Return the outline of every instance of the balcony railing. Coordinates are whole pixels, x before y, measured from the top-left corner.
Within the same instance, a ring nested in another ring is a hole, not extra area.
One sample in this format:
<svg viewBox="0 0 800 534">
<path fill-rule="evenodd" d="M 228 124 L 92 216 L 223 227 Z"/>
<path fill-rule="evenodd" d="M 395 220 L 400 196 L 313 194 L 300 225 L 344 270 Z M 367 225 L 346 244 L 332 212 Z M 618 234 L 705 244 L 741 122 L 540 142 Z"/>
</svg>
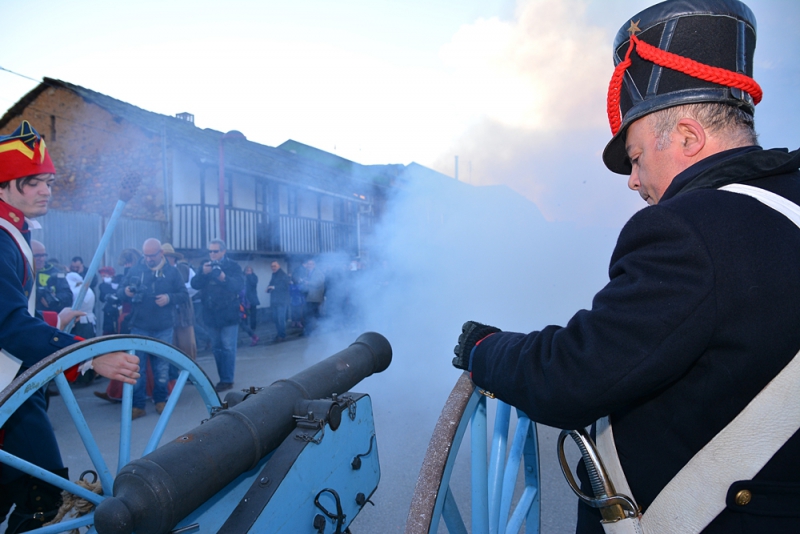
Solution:
<svg viewBox="0 0 800 534">
<path fill-rule="evenodd" d="M 358 254 L 357 230 L 355 225 L 288 215 L 272 215 L 259 211 L 236 208 L 225 208 L 227 236 L 226 243 L 229 250 L 236 252 L 262 252 L 292 254 L 315 254 L 338 251 L 353 254 Z M 209 241 L 219 236 L 219 210 L 217 206 L 194 204 L 177 204 L 175 208 L 173 245 L 177 248 L 186 249 L 204 249 Z"/>
</svg>

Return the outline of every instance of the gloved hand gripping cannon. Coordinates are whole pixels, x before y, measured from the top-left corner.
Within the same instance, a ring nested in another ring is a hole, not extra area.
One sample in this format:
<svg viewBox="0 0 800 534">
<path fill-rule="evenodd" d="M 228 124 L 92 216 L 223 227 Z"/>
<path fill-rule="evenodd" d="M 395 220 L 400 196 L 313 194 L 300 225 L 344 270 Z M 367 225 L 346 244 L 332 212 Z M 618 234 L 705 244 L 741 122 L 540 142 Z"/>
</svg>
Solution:
<svg viewBox="0 0 800 534">
<path fill-rule="evenodd" d="M 267 471 L 278 457 L 293 458 L 296 465 L 304 448 L 311 450 L 341 439 L 336 431 L 340 424 L 356 425 L 357 399 L 370 399 L 357 394 L 343 395 L 364 378 L 386 369 L 391 361 L 391 345 L 378 333 L 365 333 L 346 349 L 287 379 L 278 381 L 230 408 L 221 410 L 208 421 L 140 459 L 130 462 L 118 474 L 114 483 L 114 495 L 100 503 L 95 513 L 95 526 L 99 534 L 166 533 L 224 490 L 230 494 L 233 481 L 254 482 L 246 497 L 238 501 L 235 510 L 227 510 L 225 524 L 212 530 L 206 525 L 198 525 L 193 531 L 248 532 L 241 524 L 256 524 L 259 513 L 243 503 L 259 499 L 256 489 L 278 484 Z M 325 522 L 333 520 L 337 532 L 341 531 L 345 513 L 337 491 L 328 486 L 313 490 L 310 498 L 328 519 L 320 514 L 307 519 L 308 527 L 313 522 L 318 532 L 325 532 Z M 361 439 L 352 453 L 347 452 L 346 467 L 356 475 L 361 467 L 361 458 L 375 447 L 374 429 Z M 359 493 L 358 512 L 370 496 Z M 265 462 L 264 472 L 258 473 L 254 468 Z M 372 455 L 379 478 L 376 449 Z M 230 527 L 231 520 L 244 518 L 234 527 Z M 331 467 L 314 465 L 316 472 Z M 268 461 L 263 460 L 271 451 L 275 451 Z M 288 472 L 288 468 L 276 467 L 278 471 Z M 242 475 L 252 470 L 249 480 Z M 370 407 L 369 412 L 370 430 L 372 424 Z M 228 401 L 236 397 L 229 394 Z"/>
</svg>

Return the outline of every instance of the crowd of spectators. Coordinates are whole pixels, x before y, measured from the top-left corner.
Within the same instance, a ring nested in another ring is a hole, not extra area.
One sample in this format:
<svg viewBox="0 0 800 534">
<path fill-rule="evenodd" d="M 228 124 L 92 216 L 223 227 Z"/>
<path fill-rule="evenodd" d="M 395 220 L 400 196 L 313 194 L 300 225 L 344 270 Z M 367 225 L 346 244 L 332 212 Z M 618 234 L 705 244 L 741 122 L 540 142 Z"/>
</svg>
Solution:
<svg viewBox="0 0 800 534">
<path fill-rule="evenodd" d="M 297 265 L 276 259 L 271 262 L 269 277 L 260 282 L 253 265 L 241 266 L 227 255 L 227 247 L 222 240 L 212 240 L 208 246 L 208 258 L 189 261 L 170 244 L 151 238 L 144 242 L 141 250 L 133 248 L 123 250 L 114 266 L 101 267 L 86 292 L 80 309 L 87 313 L 72 327 L 75 334 L 86 339 L 99 335 L 139 334 L 169 342 L 194 361 L 199 351 L 213 353 L 219 378 L 216 388 L 220 393 L 234 386 L 237 346 L 248 341 L 250 346 L 281 343 L 294 336 L 308 336 L 319 327 L 321 319 L 328 320 L 338 328 L 353 322 L 355 314 L 350 292 L 360 266 L 357 262 L 344 263 L 309 257 Z M 35 240 L 31 243 L 37 270 L 37 309 L 57 311 L 73 305 L 85 280 L 87 268 L 81 256 L 74 256 L 66 267 L 48 255 L 44 244 Z M 178 373 L 175 368 L 141 352 L 142 369 L 147 370 L 136 384 L 132 417 L 137 418 L 146 415 L 145 397 L 153 398 L 156 413 L 161 413 Z M 111 381 L 104 391 L 94 391 L 97 397 L 110 402 L 121 402 L 122 382 Z M 78 382 L 79 387 L 92 382 L 92 376 Z M 247 337 L 240 341 L 240 332 Z"/>
</svg>

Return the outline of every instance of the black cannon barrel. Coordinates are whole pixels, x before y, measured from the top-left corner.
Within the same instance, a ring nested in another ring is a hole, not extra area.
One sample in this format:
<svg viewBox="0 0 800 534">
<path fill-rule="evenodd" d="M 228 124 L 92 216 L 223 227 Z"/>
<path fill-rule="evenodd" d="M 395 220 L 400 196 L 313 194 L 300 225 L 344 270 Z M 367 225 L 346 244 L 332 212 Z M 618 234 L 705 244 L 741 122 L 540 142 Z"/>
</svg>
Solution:
<svg viewBox="0 0 800 534">
<path fill-rule="evenodd" d="M 114 482 L 114 496 L 100 502 L 95 513 L 95 526 L 99 534 L 155 534 L 168 532 L 183 518 L 212 497 L 242 473 L 255 467 L 264 456 L 276 448 L 295 429 L 294 412 L 297 402 L 328 397 L 346 392 L 363 379 L 388 368 L 392 357 L 391 347 L 387 339 L 378 333 L 366 332 L 347 348 L 288 379 L 277 381 L 264 390 L 229 409 L 221 411 L 208 421 L 144 457 L 131 462 L 121 469 Z"/>
</svg>

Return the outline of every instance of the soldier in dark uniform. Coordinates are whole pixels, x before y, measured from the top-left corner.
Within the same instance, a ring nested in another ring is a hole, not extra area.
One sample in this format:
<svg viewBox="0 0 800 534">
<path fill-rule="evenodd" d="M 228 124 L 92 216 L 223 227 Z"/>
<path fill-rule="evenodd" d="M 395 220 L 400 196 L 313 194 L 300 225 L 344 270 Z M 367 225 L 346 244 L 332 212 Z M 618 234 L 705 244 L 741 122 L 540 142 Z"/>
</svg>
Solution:
<svg viewBox="0 0 800 534">
<path fill-rule="evenodd" d="M 591 309 L 578 311 L 565 326 L 552 325 L 528 334 L 505 332 L 473 321 L 464 324 L 453 365 L 470 371 L 474 383 L 524 411 L 533 421 L 574 430 L 608 418 L 622 472 L 646 522 L 659 493 L 718 435 L 788 366 L 800 349 L 800 230 L 789 218 L 760 199 L 771 197 L 800 204 L 800 152 L 758 147 L 752 115 L 762 91 L 752 78 L 756 28 L 753 12 L 737 0 L 669 0 L 629 18 L 617 36 L 614 47 L 616 70 L 610 86 L 608 110 L 613 136 L 602 157 L 611 171 L 629 176 L 628 183 L 648 204 L 623 227 L 610 263 L 608 284 L 595 296 Z M 713 511 L 693 533 L 800 532 L 800 436 L 795 425 L 760 463 L 727 457 L 717 458 L 719 470 L 730 469 L 735 482 L 720 484 L 704 477 L 693 485 L 710 496 Z M 598 511 L 580 504 L 577 532 L 603 532 Z M 695 501 L 682 503 L 672 520 L 703 511 Z M 744 442 L 741 453 L 757 453 L 763 443 Z M 659 523 L 660 532 L 678 532 L 677 523 Z M 784 413 L 786 405 L 772 405 L 768 412 Z M 598 438 L 608 434 L 598 422 Z M 771 428 L 758 436 L 768 438 Z"/>
<path fill-rule="evenodd" d="M 35 313 L 33 263 L 27 219 L 43 215 L 47 212 L 55 170 L 42 139 L 26 120 L 12 135 L 0 137 L 0 349 L 0 357 L 12 362 L 11 355 L 21 361 L 20 373 L 54 352 L 75 343 L 78 339 L 47 324 Z M 11 416 L 3 427 L 3 450 L 62 476 L 66 476 L 56 440 L 46 412 L 44 392 L 40 389 Z M 3 464 L 0 468 L 0 521 L 4 520 L 12 505 L 17 505 L 9 518 L 9 531 L 19 532 L 35 528 L 52 519 L 60 503 L 60 489 L 44 483 Z M 90 367 L 103 376 L 134 383 L 138 377 L 138 358 L 122 351 L 95 358 Z M 64 308 L 58 315 L 58 324 L 63 325 L 83 313 Z M 15 377 L 6 375 L 0 387 L 4 387 Z"/>
</svg>

